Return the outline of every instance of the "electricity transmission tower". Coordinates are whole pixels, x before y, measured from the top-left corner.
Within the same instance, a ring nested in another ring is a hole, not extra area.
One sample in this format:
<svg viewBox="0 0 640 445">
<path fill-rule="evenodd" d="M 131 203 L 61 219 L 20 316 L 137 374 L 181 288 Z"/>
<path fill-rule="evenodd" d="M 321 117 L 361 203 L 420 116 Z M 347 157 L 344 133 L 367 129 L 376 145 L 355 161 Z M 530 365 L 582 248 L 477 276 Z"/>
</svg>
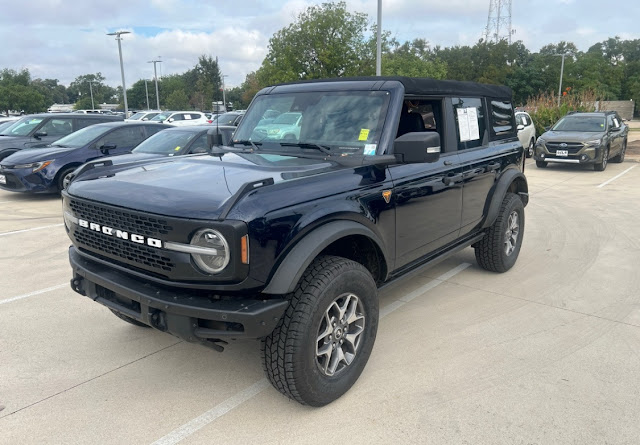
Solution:
<svg viewBox="0 0 640 445">
<path fill-rule="evenodd" d="M 485 31 L 484 39 L 486 42 L 493 41 L 497 43 L 503 40 L 507 40 L 510 45 L 512 42 L 512 36 L 515 32 L 512 28 L 511 16 L 512 14 L 512 0 L 490 0 L 489 10 L 487 24 Z"/>
</svg>

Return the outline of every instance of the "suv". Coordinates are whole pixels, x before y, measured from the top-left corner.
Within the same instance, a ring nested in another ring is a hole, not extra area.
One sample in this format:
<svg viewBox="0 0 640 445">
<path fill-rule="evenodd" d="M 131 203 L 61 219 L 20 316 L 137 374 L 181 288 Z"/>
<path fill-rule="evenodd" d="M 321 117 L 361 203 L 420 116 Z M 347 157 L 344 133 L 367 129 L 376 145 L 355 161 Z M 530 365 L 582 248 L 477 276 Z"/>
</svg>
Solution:
<svg viewBox="0 0 640 445">
<path fill-rule="evenodd" d="M 203 113 L 194 111 L 183 111 L 177 112 L 168 111 L 166 112 L 162 112 L 149 119 L 150 122 L 156 122 L 168 124 L 175 126 L 180 126 L 203 125 L 207 124 L 208 120 Z"/>
<path fill-rule="evenodd" d="M 539 137 L 535 147 L 534 157 L 537 167 L 542 168 L 547 167 L 548 162 L 576 164 L 593 164 L 595 171 L 604 171 L 609 160 L 616 162 L 623 162 L 626 154 L 628 127 L 614 110 L 605 112 L 592 112 L 570 113 L 563 117 L 551 128 Z"/>
<path fill-rule="evenodd" d="M 36 114 L 22 117 L 9 127 L 4 129 L 0 135 L 0 160 L 24 148 L 43 147 L 73 132 L 91 125 L 101 123 L 122 121 L 123 117 L 98 114 L 64 113 L 54 114 Z"/>
<path fill-rule="evenodd" d="M 219 351 L 232 339 L 260 339 L 264 369 L 271 383 L 285 395 L 303 404 L 322 406 L 342 396 L 358 378 L 371 354 L 378 326 L 378 291 L 471 245 L 483 269 L 498 272 L 510 270 L 518 256 L 524 232 L 524 207 L 528 201 L 528 187 L 524 173 L 524 150 L 517 136 L 510 88 L 465 82 L 395 77 L 365 77 L 284 84 L 259 91 L 228 146 L 211 148 L 209 156 L 186 156 L 119 165 L 100 162 L 85 164 L 62 194 L 65 226 L 72 243 L 69 252 L 73 272 L 72 289 L 111 309 L 115 315 L 132 324 L 151 327 Z M 255 130 L 267 110 L 302 113 L 301 129 L 294 140 Z"/>
<path fill-rule="evenodd" d="M 525 149 L 526 157 L 528 158 L 533 156 L 536 138 L 535 126 L 530 115 L 526 112 L 522 111 L 517 111 L 515 115 L 519 140 Z"/>
</svg>

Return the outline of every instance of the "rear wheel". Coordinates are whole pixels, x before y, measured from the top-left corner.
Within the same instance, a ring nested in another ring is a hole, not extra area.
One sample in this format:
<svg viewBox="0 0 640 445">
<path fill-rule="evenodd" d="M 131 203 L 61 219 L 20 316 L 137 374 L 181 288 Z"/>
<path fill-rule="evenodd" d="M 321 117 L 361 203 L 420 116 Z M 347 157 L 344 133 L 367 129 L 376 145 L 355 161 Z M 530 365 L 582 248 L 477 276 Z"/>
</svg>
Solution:
<svg viewBox="0 0 640 445">
<path fill-rule="evenodd" d="M 476 260 L 481 267 L 487 270 L 495 272 L 506 272 L 515 264 L 521 247 L 524 230 L 524 207 L 522 201 L 518 195 L 508 192 L 501 205 L 497 219 L 487 231 L 485 237 L 474 245 Z"/>
<path fill-rule="evenodd" d="M 539 168 L 546 168 L 548 164 L 548 162 L 544 161 L 536 160 L 536 166 Z"/>
<path fill-rule="evenodd" d="M 609 147 L 606 147 L 604 151 L 603 150 L 602 158 L 601 162 L 597 163 L 594 164 L 594 170 L 597 171 L 603 171 L 605 170 L 608 163 L 609 153 Z"/>
<path fill-rule="evenodd" d="M 261 341 L 261 349 L 265 373 L 274 387 L 288 397 L 302 404 L 314 406 L 324 406 L 342 396 L 357 380 L 369 359 L 376 336 L 378 321 L 378 304 L 376 284 L 368 270 L 358 263 L 341 257 L 324 256 L 315 260 L 303 275 L 295 290 L 290 296 L 290 305 L 272 333 Z"/>
<path fill-rule="evenodd" d="M 533 137 L 530 141 L 529 145 L 526 152 L 526 157 L 529 158 L 533 156 L 534 154 L 534 149 L 535 143 Z"/>
</svg>

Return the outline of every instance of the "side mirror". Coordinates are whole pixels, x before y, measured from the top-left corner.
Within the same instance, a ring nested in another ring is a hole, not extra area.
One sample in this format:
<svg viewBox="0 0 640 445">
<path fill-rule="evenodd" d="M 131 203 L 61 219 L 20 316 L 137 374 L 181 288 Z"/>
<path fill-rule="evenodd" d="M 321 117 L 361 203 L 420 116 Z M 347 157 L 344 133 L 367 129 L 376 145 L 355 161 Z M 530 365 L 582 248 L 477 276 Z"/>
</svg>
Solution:
<svg viewBox="0 0 640 445">
<path fill-rule="evenodd" d="M 519 124 L 517 127 L 517 131 L 519 131 L 524 130 L 525 126 L 523 124 Z"/>
<path fill-rule="evenodd" d="M 34 133 L 34 135 L 33 135 L 36 139 L 40 139 L 41 137 L 45 137 L 49 134 L 46 132 L 41 131 Z"/>
<path fill-rule="evenodd" d="M 146 117 L 143 117 L 142 120 L 143 121 L 147 121 L 150 120 Z"/>
<path fill-rule="evenodd" d="M 411 132 L 403 135 L 396 139 L 393 146 L 393 153 L 400 163 L 432 163 L 439 160 L 441 149 L 440 135 L 435 132 Z"/>
<path fill-rule="evenodd" d="M 109 150 L 112 150 L 116 148 L 118 146 L 114 144 L 105 144 L 100 147 L 100 151 L 105 155 L 109 155 Z"/>
<path fill-rule="evenodd" d="M 168 121 L 169 123 L 174 122 L 174 118 L 169 118 Z"/>
</svg>

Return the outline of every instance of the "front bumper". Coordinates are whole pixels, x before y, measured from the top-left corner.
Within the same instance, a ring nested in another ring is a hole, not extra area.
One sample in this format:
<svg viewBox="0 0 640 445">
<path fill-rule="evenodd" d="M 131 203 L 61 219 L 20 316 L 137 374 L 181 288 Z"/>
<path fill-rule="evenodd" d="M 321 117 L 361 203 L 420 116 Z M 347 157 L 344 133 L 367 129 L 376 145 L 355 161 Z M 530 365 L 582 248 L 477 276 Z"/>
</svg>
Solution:
<svg viewBox="0 0 640 445">
<path fill-rule="evenodd" d="M 69 250 L 69 257 L 73 272 L 71 287 L 77 292 L 113 310 L 157 329 L 171 334 L 189 342 L 201 344 L 219 350 L 223 350 L 219 344 L 226 339 L 253 338 L 261 338 L 271 333 L 288 306 L 288 301 L 282 298 L 268 299 L 249 298 L 240 296 L 234 298 L 217 296 L 208 296 L 200 292 L 165 286 L 139 280 L 129 275 L 83 257 L 71 246 Z"/>
<path fill-rule="evenodd" d="M 5 176 L 5 183 L 0 183 L 0 189 L 16 192 L 50 193 L 57 191 L 56 187 L 52 187 L 52 181 L 45 179 L 38 173 L 32 173 L 26 169 L 0 169 L 0 175 Z"/>
<path fill-rule="evenodd" d="M 593 164 L 599 161 L 602 157 L 602 149 L 599 147 L 592 147 L 586 146 L 579 150 L 567 150 L 570 152 L 565 156 L 558 156 L 555 150 L 549 150 L 545 145 L 536 145 L 534 152 L 534 160 L 539 161 L 572 164 Z"/>
</svg>

